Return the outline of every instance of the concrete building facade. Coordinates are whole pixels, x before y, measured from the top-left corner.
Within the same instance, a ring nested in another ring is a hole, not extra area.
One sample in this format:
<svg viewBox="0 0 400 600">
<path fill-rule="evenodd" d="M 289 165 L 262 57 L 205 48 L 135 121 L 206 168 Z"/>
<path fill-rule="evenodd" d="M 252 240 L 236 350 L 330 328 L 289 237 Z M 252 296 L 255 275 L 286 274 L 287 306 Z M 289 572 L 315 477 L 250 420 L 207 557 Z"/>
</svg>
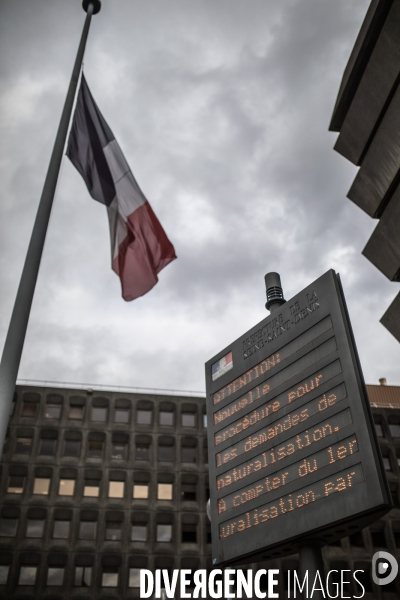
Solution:
<svg viewBox="0 0 400 600">
<path fill-rule="evenodd" d="M 139 597 L 139 569 L 211 569 L 211 534 L 205 511 L 209 492 L 205 405 L 205 398 L 197 397 L 113 392 L 26 386 L 17 386 L 1 465 L 0 518 L 0 598 L 20 600 L 103 599 Z M 367 529 L 324 549 L 325 569 L 364 569 L 363 584 L 367 591 L 364 597 L 394 600 L 400 596 L 400 585 L 395 582 L 381 589 L 373 583 L 370 575 L 372 554 L 378 549 L 386 549 L 400 560 L 400 387 L 380 385 L 368 387 L 381 448 L 395 507 L 390 514 Z M 285 571 L 298 568 L 298 556 L 252 566 L 254 568 L 280 568 L 280 598 L 288 598 Z M 346 589 L 356 596 L 360 592 L 350 584 Z"/>
</svg>

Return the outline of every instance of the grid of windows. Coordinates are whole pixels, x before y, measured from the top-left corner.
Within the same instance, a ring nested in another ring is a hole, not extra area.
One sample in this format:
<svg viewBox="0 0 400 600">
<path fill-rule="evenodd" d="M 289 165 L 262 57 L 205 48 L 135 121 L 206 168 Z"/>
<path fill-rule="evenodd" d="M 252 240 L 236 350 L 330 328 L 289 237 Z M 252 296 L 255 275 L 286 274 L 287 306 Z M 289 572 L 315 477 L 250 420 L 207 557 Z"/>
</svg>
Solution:
<svg viewBox="0 0 400 600">
<path fill-rule="evenodd" d="M 24 499 L 7 497 L 8 504 L 15 512 L 0 513 L 0 537 L 5 545 L 13 545 L 22 538 L 26 538 L 26 549 L 43 547 L 43 553 L 36 564 L 19 563 L 19 549 L 10 564 L 0 562 L 0 585 L 38 585 L 38 598 L 44 586 L 59 588 L 47 593 L 62 597 L 64 587 L 87 588 L 84 597 L 93 598 L 100 585 L 108 595 L 139 586 L 140 568 L 183 569 L 183 561 L 193 560 L 188 554 L 197 554 L 200 568 L 212 568 L 206 560 L 211 551 L 211 528 L 206 518 L 204 509 L 208 496 L 206 428 L 207 424 L 203 403 L 161 400 L 160 411 L 156 403 L 138 398 L 139 408 L 125 398 L 115 407 L 113 400 L 82 395 L 74 398 L 83 405 L 70 405 L 66 393 L 61 404 L 46 403 L 46 394 L 40 402 L 23 402 L 18 398 L 9 436 L 10 455 L 18 467 L 13 470 L 6 466 L 3 472 L 3 493 L 24 495 Z M 362 533 L 357 532 L 340 543 L 340 552 L 371 554 L 382 547 L 391 552 L 400 547 L 400 518 L 380 529 L 370 527 Z M 376 425 L 384 460 L 394 499 L 398 502 L 398 486 L 393 483 L 399 472 L 400 452 L 400 423 L 390 421 L 386 414 L 378 414 Z M 69 548 L 64 564 L 54 564 L 52 552 L 60 552 Z M 22 416 L 25 403 L 27 408 L 24 416 L 38 419 L 17 422 Z M 116 556 L 125 561 L 116 567 Z M 146 562 L 153 550 L 157 555 Z"/>
</svg>

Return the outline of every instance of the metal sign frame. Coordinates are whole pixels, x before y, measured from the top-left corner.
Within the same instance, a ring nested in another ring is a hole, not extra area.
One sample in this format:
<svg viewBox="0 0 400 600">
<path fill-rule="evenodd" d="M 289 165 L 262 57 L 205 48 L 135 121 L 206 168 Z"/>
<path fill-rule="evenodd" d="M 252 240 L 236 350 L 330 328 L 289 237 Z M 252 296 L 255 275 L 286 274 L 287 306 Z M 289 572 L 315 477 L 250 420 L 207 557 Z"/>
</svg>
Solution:
<svg viewBox="0 0 400 600">
<path fill-rule="evenodd" d="M 206 365 L 206 383 L 213 564 L 239 564 L 280 557 L 297 551 L 298 544 L 310 540 L 328 543 L 351 534 L 379 518 L 393 507 L 364 382 L 339 276 L 330 270 L 208 361 Z"/>
</svg>

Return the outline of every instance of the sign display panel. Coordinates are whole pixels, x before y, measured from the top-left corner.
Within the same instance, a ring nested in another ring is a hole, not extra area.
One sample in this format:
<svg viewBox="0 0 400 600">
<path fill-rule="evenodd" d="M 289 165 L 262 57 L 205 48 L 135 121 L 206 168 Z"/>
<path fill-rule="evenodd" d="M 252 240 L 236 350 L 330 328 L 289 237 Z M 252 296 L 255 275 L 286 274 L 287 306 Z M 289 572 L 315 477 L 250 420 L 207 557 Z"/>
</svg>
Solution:
<svg viewBox="0 0 400 600">
<path fill-rule="evenodd" d="M 334 271 L 329 271 L 207 362 L 206 367 L 207 408 L 213 559 L 213 564 L 241 564 L 290 554 L 296 551 L 298 544 L 311 539 L 327 543 L 348 535 L 379 518 L 391 508 L 391 500 L 339 278 Z"/>
</svg>

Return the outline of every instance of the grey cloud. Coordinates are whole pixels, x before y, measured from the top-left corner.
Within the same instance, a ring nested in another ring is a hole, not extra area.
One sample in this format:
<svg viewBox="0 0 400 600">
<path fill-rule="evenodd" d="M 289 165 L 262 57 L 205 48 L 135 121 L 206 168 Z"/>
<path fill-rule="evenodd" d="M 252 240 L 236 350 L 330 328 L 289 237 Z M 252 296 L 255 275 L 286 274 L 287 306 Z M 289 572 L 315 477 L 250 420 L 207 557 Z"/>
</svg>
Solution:
<svg viewBox="0 0 400 600">
<path fill-rule="evenodd" d="M 118 279 L 111 271 L 105 209 L 91 200 L 81 179 L 68 162 L 63 166 L 42 263 L 20 371 L 20 377 L 153 387 L 204 389 L 203 362 L 265 316 L 263 276 L 267 270 L 280 270 L 287 298 L 331 267 L 341 272 L 367 382 L 385 375 L 390 383 L 399 383 L 399 347 L 379 323 L 379 317 L 397 290 L 360 254 L 375 224 L 345 198 L 356 170 L 332 150 L 336 136 L 327 131 L 342 72 L 369 3 L 365 0 L 312 0 L 272 2 L 247 0 L 153 1 L 144 3 L 121 0 L 117 3 L 104 1 L 101 13 L 93 19 L 85 61 L 85 73 L 95 98 L 119 142 L 136 177 L 177 250 L 178 259 L 160 273 L 160 282 L 147 296 L 127 305 L 121 299 Z M 4 338 L 84 16 L 79 2 L 5 0 L 1 1 L 0 84 L 4 110 L 1 125 L 1 307 L 0 336 Z M 377 360 L 378 353 L 389 357 L 385 362 Z"/>
</svg>

